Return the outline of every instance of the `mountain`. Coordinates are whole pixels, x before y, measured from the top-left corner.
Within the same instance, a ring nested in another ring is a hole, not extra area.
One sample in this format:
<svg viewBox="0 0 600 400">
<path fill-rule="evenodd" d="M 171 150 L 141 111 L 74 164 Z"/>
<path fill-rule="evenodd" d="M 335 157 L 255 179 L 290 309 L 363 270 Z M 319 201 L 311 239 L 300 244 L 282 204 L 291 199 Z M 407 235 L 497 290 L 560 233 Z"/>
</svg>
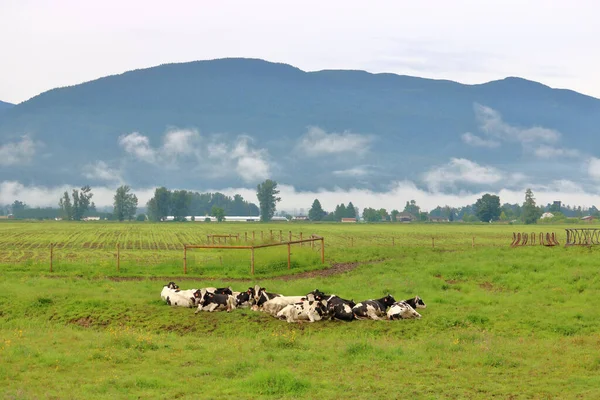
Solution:
<svg viewBox="0 0 600 400">
<path fill-rule="evenodd" d="M 513 77 L 478 85 L 384 73 L 378 74 L 349 70 L 327 70 L 308 73 L 292 66 L 253 59 L 221 59 L 159 66 L 124 73 L 73 86 L 50 90 L 6 110 L 0 120 L 0 146 L 14 145 L 21 157 L 1 166 L 3 178 L 44 185 L 73 184 L 115 184 L 123 181 L 134 187 L 164 186 L 194 189 L 252 186 L 266 177 L 304 189 L 362 187 L 381 190 L 393 181 L 409 179 L 419 185 L 454 190 L 464 187 L 486 187 L 485 177 L 464 179 L 448 173 L 448 169 L 464 174 L 464 170 L 488 165 L 505 176 L 529 175 L 541 183 L 556 178 L 589 154 L 587 149 L 600 149 L 600 100 L 568 90 L 554 89 L 539 83 Z"/>
<path fill-rule="evenodd" d="M 0 113 L 1 113 L 6 110 L 7 110 L 15 105 L 13 104 L 1 101 L 0 102 Z"/>
</svg>

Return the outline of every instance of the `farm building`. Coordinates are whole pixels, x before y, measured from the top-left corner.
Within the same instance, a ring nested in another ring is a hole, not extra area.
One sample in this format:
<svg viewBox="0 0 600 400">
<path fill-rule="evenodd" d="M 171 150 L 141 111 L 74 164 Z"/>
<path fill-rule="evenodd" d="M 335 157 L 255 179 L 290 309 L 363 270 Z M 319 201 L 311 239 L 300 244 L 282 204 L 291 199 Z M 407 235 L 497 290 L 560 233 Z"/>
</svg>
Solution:
<svg viewBox="0 0 600 400">
<path fill-rule="evenodd" d="M 308 216 L 298 215 L 300 216 L 294 216 L 293 219 L 295 221 L 306 221 L 308 220 Z"/>
<path fill-rule="evenodd" d="M 342 218 L 341 221 L 343 223 L 355 223 L 357 222 L 356 218 Z"/>
<path fill-rule="evenodd" d="M 448 217 L 436 216 L 429 216 L 429 218 L 428 218 L 430 222 L 449 222 L 449 218 Z"/>
<path fill-rule="evenodd" d="M 594 216 L 585 216 L 581 218 L 581 220 L 589 222 L 591 222 L 596 219 Z"/>
<path fill-rule="evenodd" d="M 549 212 L 546 212 L 541 215 L 540 219 L 553 218 L 554 216 L 554 214 Z"/>
<path fill-rule="evenodd" d="M 416 220 L 416 217 L 412 214 L 408 212 L 401 212 L 396 215 L 396 221 L 399 222 L 411 222 Z"/>
</svg>

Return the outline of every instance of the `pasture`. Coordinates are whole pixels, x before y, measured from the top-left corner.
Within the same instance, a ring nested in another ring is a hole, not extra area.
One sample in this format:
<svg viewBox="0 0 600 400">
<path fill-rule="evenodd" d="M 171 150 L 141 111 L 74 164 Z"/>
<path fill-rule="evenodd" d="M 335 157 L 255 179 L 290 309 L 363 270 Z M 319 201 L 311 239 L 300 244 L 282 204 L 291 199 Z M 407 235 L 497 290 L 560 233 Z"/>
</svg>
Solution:
<svg viewBox="0 0 600 400">
<path fill-rule="evenodd" d="M 258 224 L 2 222 L 0 228 L 0 385 L 5 398 L 273 398 L 364 399 L 379 398 L 454 399 L 525 398 L 600 398 L 600 252 L 597 248 L 533 246 L 511 249 L 512 231 L 523 231 L 523 226 L 470 225 L 434 225 Z M 160 290 L 171 279 L 182 287 L 231 286 L 238 291 L 258 283 L 271 291 L 289 295 L 304 294 L 316 288 L 358 301 L 391 293 L 398 300 L 420 295 L 427 304 L 422 320 L 288 323 L 248 310 L 193 315 L 193 309 L 169 307 L 160 300 Z M 196 249 L 188 253 L 188 275 L 182 275 L 182 245 L 206 243 L 206 235 L 251 232 L 275 232 L 275 236 L 319 234 L 325 238 L 325 265 L 321 265 L 317 248 L 293 246 L 292 269 L 288 270 L 285 246 L 257 251 L 255 277 L 249 275 L 249 253 L 242 251 Z M 564 227 L 543 225 L 532 230 L 555 231 L 564 245 Z M 53 273 L 49 273 L 49 243 L 55 243 Z M 116 271 L 115 244 L 120 243 L 121 268 Z"/>
</svg>

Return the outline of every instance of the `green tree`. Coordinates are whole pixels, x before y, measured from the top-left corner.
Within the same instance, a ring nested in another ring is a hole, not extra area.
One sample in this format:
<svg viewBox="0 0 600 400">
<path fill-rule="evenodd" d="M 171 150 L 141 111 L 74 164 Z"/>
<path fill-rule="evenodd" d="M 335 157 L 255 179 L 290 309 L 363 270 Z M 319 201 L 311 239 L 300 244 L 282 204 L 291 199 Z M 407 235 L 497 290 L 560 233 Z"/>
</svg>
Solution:
<svg viewBox="0 0 600 400">
<path fill-rule="evenodd" d="M 392 210 L 390 214 L 391 220 L 392 222 L 396 222 L 397 221 L 397 217 L 400 212 L 398 210 L 394 209 L 395 210 Z"/>
<path fill-rule="evenodd" d="M 113 209 L 113 213 L 116 219 L 120 221 L 124 221 L 126 219 L 132 221 L 134 218 L 137 210 L 138 200 L 135 194 L 130 193 L 130 186 L 125 185 L 118 188 L 114 197 Z"/>
<path fill-rule="evenodd" d="M 72 193 L 73 200 L 72 201 L 72 219 L 77 221 L 81 220 L 86 211 L 89 209 L 90 203 L 93 196 L 90 186 L 86 185 L 79 190 L 74 189 Z"/>
<path fill-rule="evenodd" d="M 345 217 L 348 218 L 357 218 L 357 213 L 355 208 L 352 202 L 349 202 L 345 209 Z"/>
<path fill-rule="evenodd" d="M 224 220 L 225 216 L 225 210 L 222 208 L 215 206 L 213 206 L 211 210 L 211 216 L 216 217 L 218 222 L 222 222 Z"/>
<path fill-rule="evenodd" d="M 501 212 L 500 203 L 500 199 L 497 195 L 485 194 L 480 198 L 479 198 L 475 204 L 475 212 L 478 218 L 483 222 L 494 221 L 498 220 Z"/>
<path fill-rule="evenodd" d="M 257 186 L 257 197 L 259 201 L 260 207 L 260 217 L 261 221 L 266 222 L 271 220 L 276 210 L 276 203 L 282 200 L 281 198 L 276 196 L 279 194 L 279 190 L 277 190 L 277 182 L 267 179 L 262 183 Z"/>
<path fill-rule="evenodd" d="M 378 211 L 379 217 L 380 222 L 382 220 L 389 221 L 390 219 L 389 214 L 388 214 L 386 209 L 382 208 Z"/>
<path fill-rule="evenodd" d="M 522 217 L 525 224 L 535 224 L 541 215 L 542 214 L 540 210 L 536 205 L 535 199 L 533 193 L 529 187 L 525 193 L 525 201 L 522 207 Z"/>
<path fill-rule="evenodd" d="M 308 216 L 311 221 L 320 221 L 325 217 L 326 213 L 322 208 L 321 204 L 318 199 L 315 199 L 309 211 Z"/>
<path fill-rule="evenodd" d="M 171 198 L 171 211 L 173 216 L 176 221 L 185 221 L 185 217 L 190 214 L 191 196 L 191 192 L 184 190 L 177 190 L 172 193 Z"/>
<path fill-rule="evenodd" d="M 73 208 L 70 197 L 67 191 L 65 191 L 62 198 L 59 201 L 59 206 L 61 210 L 62 218 L 66 220 L 71 220 L 73 217 Z"/>
<path fill-rule="evenodd" d="M 171 208 L 171 192 L 164 187 L 160 187 L 155 189 L 154 196 L 148 201 L 147 206 L 148 216 L 151 221 L 160 221 L 164 219 L 168 215 Z"/>
<path fill-rule="evenodd" d="M 405 207 L 403 211 L 408 212 L 415 216 L 415 217 L 419 218 L 420 211 L 420 207 L 416 205 L 416 201 L 411 199 L 409 203 L 407 200 Z"/>
<path fill-rule="evenodd" d="M 342 218 L 345 218 L 346 212 L 346 207 L 343 203 L 341 204 L 336 206 L 335 212 L 334 213 L 337 221 L 341 221 Z"/>
<path fill-rule="evenodd" d="M 363 211 L 363 219 L 367 222 L 376 222 L 381 221 L 381 217 L 378 211 L 372 208 L 365 208 Z"/>
<path fill-rule="evenodd" d="M 23 216 L 23 213 L 27 207 L 25 203 L 18 200 L 15 200 L 11 206 L 11 212 L 15 218 L 19 218 Z"/>
</svg>

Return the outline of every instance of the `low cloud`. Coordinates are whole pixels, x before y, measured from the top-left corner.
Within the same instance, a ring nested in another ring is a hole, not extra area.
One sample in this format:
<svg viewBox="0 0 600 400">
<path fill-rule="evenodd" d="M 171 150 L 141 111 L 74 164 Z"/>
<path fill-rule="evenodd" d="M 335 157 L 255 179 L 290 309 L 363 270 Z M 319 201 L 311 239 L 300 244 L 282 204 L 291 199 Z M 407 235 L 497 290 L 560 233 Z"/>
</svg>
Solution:
<svg viewBox="0 0 600 400">
<path fill-rule="evenodd" d="M 438 206 L 446 206 L 459 207 L 473 204 L 485 193 L 498 195 L 502 203 L 523 203 L 525 190 L 531 185 L 522 185 L 514 189 L 502 189 L 493 191 L 449 193 L 431 191 L 420 188 L 410 181 L 397 181 L 391 183 L 388 190 L 384 192 L 355 188 L 345 190 L 337 188 L 332 190 L 321 189 L 314 191 L 300 191 L 289 185 L 279 184 L 281 202 L 277 206 L 278 210 L 285 210 L 289 212 L 299 212 L 301 208 L 306 213 L 315 199 L 319 199 L 324 209 L 332 212 L 337 204 L 352 202 L 362 210 L 367 207 L 403 210 L 406 201 L 415 200 L 423 210 L 429 211 Z M 600 206 L 600 192 L 586 190 L 576 183 L 566 180 L 558 180 L 546 185 L 537 185 L 531 186 L 538 205 L 545 205 L 559 199 L 564 204 L 579 205 L 583 207 Z M 16 200 L 23 201 L 30 206 L 48 206 L 57 207 L 58 201 L 64 191 L 70 191 L 77 186 L 67 185 L 54 187 L 34 186 L 26 186 L 18 182 L 5 181 L 0 183 L 0 204 L 10 204 Z M 94 203 L 99 207 L 111 206 L 116 187 L 92 187 Z M 245 187 L 234 188 L 208 189 L 204 192 L 220 192 L 228 195 L 241 194 L 246 200 L 257 203 L 256 189 Z M 154 188 L 133 188 L 132 192 L 138 197 L 140 205 L 144 205 L 153 196 Z M 191 189 L 185 188 L 171 188 L 172 189 Z"/>
<path fill-rule="evenodd" d="M 37 150 L 42 144 L 41 142 L 36 142 L 28 135 L 23 135 L 19 142 L 6 143 L 0 147 L 0 166 L 7 166 L 26 165 L 30 163 L 35 155 Z"/>
<path fill-rule="evenodd" d="M 490 140 L 484 139 L 480 137 L 469 132 L 462 134 L 461 137 L 462 141 L 467 144 L 471 146 L 476 147 L 495 148 L 500 146 L 500 142 L 494 140 Z"/>
<path fill-rule="evenodd" d="M 104 161 L 97 161 L 96 163 L 90 164 L 83 167 L 83 176 L 89 179 L 99 180 L 101 181 L 122 183 L 123 181 L 120 170 L 112 168 Z"/>
<path fill-rule="evenodd" d="M 580 151 L 573 149 L 562 148 L 545 145 L 541 145 L 533 150 L 535 156 L 539 158 L 543 158 L 545 159 L 561 157 L 570 158 L 576 158 L 580 156 Z"/>
<path fill-rule="evenodd" d="M 152 147 L 149 138 L 137 132 L 119 137 L 119 145 L 135 159 L 159 166 L 165 166 L 171 169 L 179 169 L 183 167 L 208 173 L 214 176 L 226 176 L 234 174 L 240 177 L 244 182 L 253 183 L 268 178 L 271 171 L 268 150 L 254 147 L 254 139 L 247 135 L 241 135 L 232 140 L 224 135 L 213 135 L 209 137 L 202 137 L 197 130 L 171 129 L 165 133 L 161 147 Z"/>
<path fill-rule="evenodd" d="M 373 136 L 348 132 L 338 133 L 326 133 L 323 129 L 316 127 L 310 127 L 307 133 L 302 136 L 298 142 L 297 149 L 302 154 L 309 157 L 316 157 L 326 155 L 349 153 L 358 155 L 362 155 L 369 151 Z"/>
<path fill-rule="evenodd" d="M 484 185 L 492 185 L 502 180 L 506 175 L 494 167 L 482 166 L 472 161 L 461 158 L 452 158 L 448 164 L 435 167 L 424 174 L 423 180 L 432 191 L 438 191 L 444 188 L 448 188 L 455 187 L 457 183 L 464 183 Z"/>
<path fill-rule="evenodd" d="M 591 157 L 588 162 L 587 170 L 589 177 L 593 179 L 593 180 L 600 181 L 600 159 L 595 157 Z"/>
<path fill-rule="evenodd" d="M 366 176 L 370 174 L 369 166 L 363 166 L 357 166 L 352 168 L 341 170 L 336 170 L 332 172 L 333 174 L 338 176 L 345 177 L 358 178 Z"/>
<path fill-rule="evenodd" d="M 497 111 L 489 107 L 476 103 L 474 107 L 476 116 L 479 123 L 479 129 L 489 137 L 498 139 L 503 141 L 516 142 L 526 144 L 539 142 L 550 143 L 555 143 L 562 137 L 558 131 L 542 127 L 538 127 L 522 128 L 511 125 L 503 121 L 501 114 Z"/>
</svg>

